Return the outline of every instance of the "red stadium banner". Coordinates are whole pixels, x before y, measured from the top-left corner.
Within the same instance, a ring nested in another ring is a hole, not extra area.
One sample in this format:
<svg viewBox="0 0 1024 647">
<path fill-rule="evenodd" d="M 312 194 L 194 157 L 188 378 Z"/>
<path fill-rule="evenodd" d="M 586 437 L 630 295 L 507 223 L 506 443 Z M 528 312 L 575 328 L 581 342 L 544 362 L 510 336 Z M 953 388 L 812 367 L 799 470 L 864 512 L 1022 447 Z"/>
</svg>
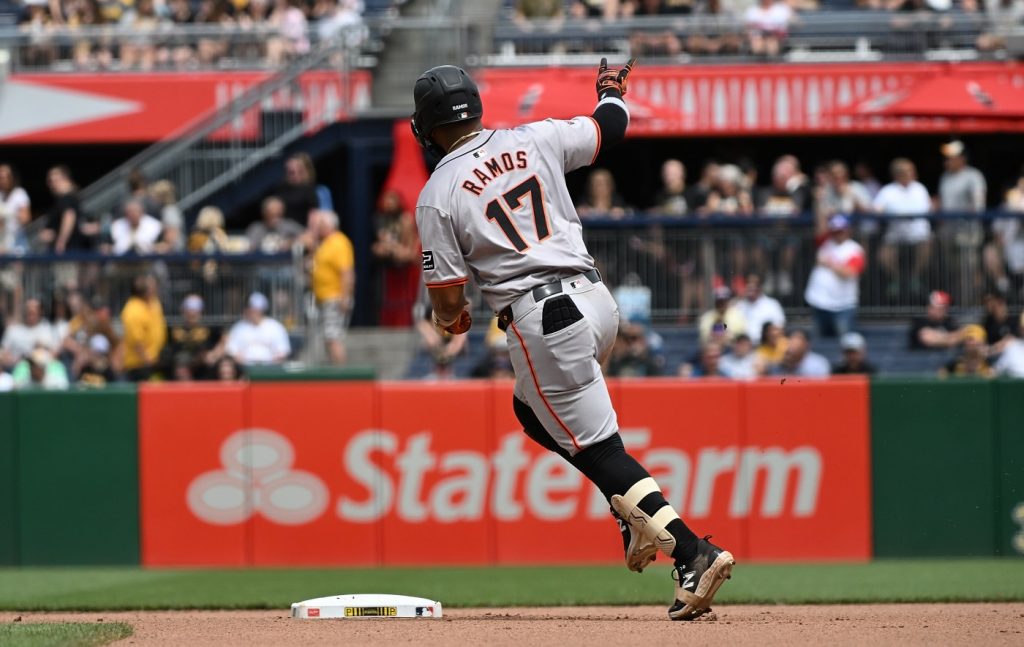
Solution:
<svg viewBox="0 0 1024 647">
<path fill-rule="evenodd" d="M 143 386 L 140 390 L 140 429 L 143 559 L 145 565 L 371 565 L 613 563 L 621 560 L 621 541 L 603 496 L 561 458 L 535 445 L 522 432 L 511 411 L 511 383 L 467 382 L 455 384 L 372 383 L 258 384 L 243 388 Z M 697 533 L 711 533 L 742 560 L 866 559 L 871 556 L 870 481 L 867 381 L 856 379 L 821 382 L 736 382 L 626 381 L 611 384 L 625 444 L 661 484 L 667 498 Z"/>
<path fill-rule="evenodd" d="M 868 100 L 882 105 L 898 101 L 922 81 L 954 74 L 958 78 L 995 78 L 1019 88 L 1024 86 L 1024 68 L 1014 63 L 970 63 L 953 66 L 939 63 L 818 64 L 707 66 L 640 66 L 630 76 L 627 100 L 631 109 L 631 136 L 644 136 L 840 134 L 866 132 L 887 133 L 948 133 L 954 125 L 960 132 L 1024 131 L 1024 120 L 958 119 L 955 124 L 948 119 L 850 115 L 851 108 Z M 515 69 L 496 68 L 479 71 L 486 126 L 500 128 L 546 118 L 566 118 L 589 113 L 592 107 L 596 69 L 567 68 Z"/>
<path fill-rule="evenodd" d="M 205 72 L 201 73 L 39 74 L 16 74 L 7 79 L 0 100 L 0 142 L 67 144 L 96 143 L 143 143 L 163 139 L 213 110 L 224 106 L 248 88 L 270 77 L 269 72 Z M 351 119 L 354 112 L 369 105 L 371 78 L 364 70 L 346 74 L 326 70 L 305 72 L 299 80 L 300 93 L 286 87 L 259 108 L 249 111 L 218 135 L 257 139 L 261 130 L 260 110 L 301 113 L 314 130 L 333 121 Z"/>
</svg>

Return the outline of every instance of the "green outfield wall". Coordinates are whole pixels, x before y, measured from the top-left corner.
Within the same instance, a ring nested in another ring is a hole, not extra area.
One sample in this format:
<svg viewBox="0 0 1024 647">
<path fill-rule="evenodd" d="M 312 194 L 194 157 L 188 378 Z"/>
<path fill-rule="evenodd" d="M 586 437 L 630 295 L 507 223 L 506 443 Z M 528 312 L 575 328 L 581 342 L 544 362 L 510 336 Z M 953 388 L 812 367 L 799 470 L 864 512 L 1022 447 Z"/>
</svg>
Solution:
<svg viewBox="0 0 1024 647">
<path fill-rule="evenodd" d="M 59 393 L 27 392 L 16 395 L 14 420 L 17 463 L 16 493 L 18 562 L 22 564 L 137 564 L 140 558 L 139 543 L 137 396 L 134 388 L 116 388 L 102 391 L 76 391 Z"/>
<path fill-rule="evenodd" d="M 882 378 L 874 380 L 861 406 L 870 414 L 872 475 L 872 554 L 881 557 L 1024 555 L 1024 381 L 972 381 Z M 0 393 L 0 564 L 140 564 L 139 398 L 134 387 L 98 391 Z M 822 433 L 828 433 L 827 420 L 822 420 Z"/>
<path fill-rule="evenodd" d="M 16 455 L 17 449 L 16 440 L 17 436 L 15 416 L 16 396 L 10 393 L 0 393 L 0 564 L 13 564 L 19 562 L 17 550 L 18 540 L 18 518 L 16 502 L 17 470 L 18 463 Z"/>
</svg>

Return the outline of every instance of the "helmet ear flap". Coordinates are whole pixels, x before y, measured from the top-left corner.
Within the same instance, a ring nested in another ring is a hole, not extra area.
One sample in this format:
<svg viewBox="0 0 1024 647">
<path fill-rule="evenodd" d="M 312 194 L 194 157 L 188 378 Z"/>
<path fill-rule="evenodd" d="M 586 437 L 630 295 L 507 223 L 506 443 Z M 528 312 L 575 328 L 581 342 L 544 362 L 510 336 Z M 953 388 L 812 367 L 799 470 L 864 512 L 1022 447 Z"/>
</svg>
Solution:
<svg viewBox="0 0 1024 647">
<path fill-rule="evenodd" d="M 416 123 L 416 115 L 413 115 L 410 119 L 410 126 L 416 140 L 421 147 L 429 153 L 439 156 L 443 156 L 443 154 L 433 141 L 422 133 Z"/>
</svg>

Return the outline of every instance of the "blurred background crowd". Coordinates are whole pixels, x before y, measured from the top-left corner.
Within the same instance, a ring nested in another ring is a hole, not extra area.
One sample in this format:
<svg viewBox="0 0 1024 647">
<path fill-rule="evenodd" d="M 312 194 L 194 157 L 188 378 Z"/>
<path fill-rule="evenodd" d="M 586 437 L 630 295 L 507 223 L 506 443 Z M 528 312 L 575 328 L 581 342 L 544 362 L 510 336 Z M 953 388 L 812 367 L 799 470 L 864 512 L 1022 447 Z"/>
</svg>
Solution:
<svg viewBox="0 0 1024 647">
<path fill-rule="evenodd" d="M 983 172 L 971 166 L 965 144 L 954 139 L 939 149 L 945 168 L 936 185 L 927 188 L 917 180 L 914 161 L 896 157 L 880 179 L 868 165 L 836 160 L 806 170 L 792 154 L 775 159 L 766 178 L 748 161 L 708 161 L 691 172 L 676 158 L 661 163 L 661 189 L 639 206 L 624 202 L 608 169 L 594 168 L 579 183 L 577 209 L 587 229 L 596 229 L 591 252 L 619 301 L 623 322 L 617 343 L 605 366 L 608 375 L 748 379 L 765 375 L 805 377 L 878 372 L 859 311 L 866 270 L 872 266 L 883 297 L 913 304 L 918 313 L 900 326 L 898 353 L 885 348 L 885 370 L 920 370 L 958 376 L 1024 375 L 1021 309 L 1024 284 L 1024 234 L 1014 213 L 1024 212 L 1024 178 L 997 196 L 991 195 Z M 300 361 L 341 365 L 348 361 L 348 329 L 354 302 L 356 253 L 372 255 L 374 307 L 378 325 L 415 330 L 420 350 L 408 375 L 432 379 L 511 376 L 505 336 L 481 318 L 475 336 L 448 337 L 434 330 L 418 276 L 419 247 L 413 217 L 397 190 L 382 192 L 373 219 L 375 238 L 370 250 L 356 250 L 340 228 L 330 189 L 318 183 L 311 158 L 300 153 L 284 160 L 281 183 L 260 201 L 257 218 L 231 232 L 217 207 L 203 207 L 189 226 L 175 203 L 175 187 L 165 180 L 151 182 L 137 172 L 129 178 L 130 197 L 107 219 L 82 212 L 72 171 L 58 164 L 47 172 L 48 197 L 27 194 L 12 164 L 0 163 L 0 220 L 4 306 L 0 316 L 0 388 L 94 386 L 122 380 L 238 380 L 250 367 Z M 700 229 L 681 244 L 667 235 L 681 225 L 736 221 L 766 227 L 750 237 L 734 230 L 719 239 Z M 948 311 L 956 299 L 973 299 L 962 312 L 976 313 L 958 322 Z M 675 295 L 656 296 L 651 286 L 669 274 Z M 217 301 L 216 317 L 207 316 L 207 299 Z M 893 345 L 891 321 L 880 343 Z M 990 203 L 998 206 L 997 217 L 982 217 Z M 30 261 L 40 254 L 51 262 L 36 266 Z M 658 298 L 669 298 L 672 308 L 659 307 Z M 924 365 L 902 358 L 928 356 Z"/>
</svg>

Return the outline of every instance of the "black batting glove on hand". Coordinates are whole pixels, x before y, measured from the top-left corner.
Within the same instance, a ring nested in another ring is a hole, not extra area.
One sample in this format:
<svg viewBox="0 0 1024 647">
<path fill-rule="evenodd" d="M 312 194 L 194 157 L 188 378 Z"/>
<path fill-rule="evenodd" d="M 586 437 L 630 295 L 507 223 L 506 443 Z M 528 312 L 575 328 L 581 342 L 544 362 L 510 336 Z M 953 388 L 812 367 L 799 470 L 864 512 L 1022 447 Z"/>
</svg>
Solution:
<svg viewBox="0 0 1024 647">
<path fill-rule="evenodd" d="M 599 100 L 609 96 L 620 97 L 625 96 L 627 91 L 628 76 L 635 64 L 638 58 L 634 57 L 620 70 L 609 69 L 606 58 L 601 59 L 596 87 Z"/>
</svg>

